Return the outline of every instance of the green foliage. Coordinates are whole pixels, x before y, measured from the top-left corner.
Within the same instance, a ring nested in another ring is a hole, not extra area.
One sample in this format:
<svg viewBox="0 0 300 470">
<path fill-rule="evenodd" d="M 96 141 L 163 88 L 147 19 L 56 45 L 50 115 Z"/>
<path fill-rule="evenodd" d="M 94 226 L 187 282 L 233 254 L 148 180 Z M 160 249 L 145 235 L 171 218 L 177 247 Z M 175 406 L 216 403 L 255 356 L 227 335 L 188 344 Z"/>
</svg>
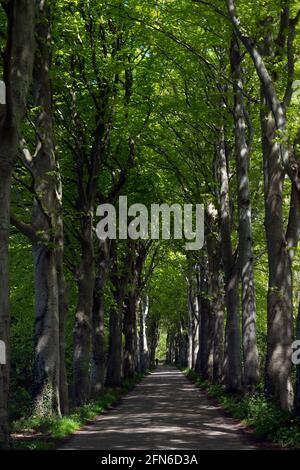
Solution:
<svg viewBox="0 0 300 470">
<path fill-rule="evenodd" d="M 176 251 L 171 249 L 171 248 L 165 252 L 152 277 L 148 287 L 150 298 L 152 299 L 151 310 L 153 315 L 157 315 L 164 324 L 174 323 L 174 327 L 181 317 L 186 318 L 187 312 L 186 285 L 185 286 L 186 257 L 180 251 Z M 176 288 L 176 295 L 174 295 L 174 291 Z"/>
<path fill-rule="evenodd" d="M 32 375 L 32 365 L 33 357 L 32 350 L 33 342 L 32 338 L 34 325 L 34 285 L 31 246 L 20 234 L 14 234 L 11 239 L 10 253 L 11 263 L 11 316 L 11 334 L 12 338 L 11 353 L 11 399 L 10 414 L 12 419 L 18 419 L 22 414 L 26 414 L 30 413 L 31 399 Z"/>
<path fill-rule="evenodd" d="M 156 352 L 156 356 L 159 361 L 162 361 L 166 359 L 167 338 L 167 334 L 165 331 L 161 331 L 159 338 L 158 344 Z"/>
<path fill-rule="evenodd" d="M 95 139 L 95 128 L 104 110 L 104 124 L 108 124 L 109 143 L 102 153 L 97 178 L 97 204 L 107 198 L 123 173 L 125 181 L 119 192 L 128 196 L 129 203 L 142 202 L 149 208 L 152 203 L 214 203 L 218 210 L 218 186 L 215 170 L 215 153 L 220 124 L 225 122 L 232 212 L 232 241 L 235 250 L 238 244 L 238 238 L 233 120 L 232 115 L 233 99 L 229 52 L 232 31 L 223 0 L 215 0 L 211 4 L 188 0 L 165 1 L 114 0 L 97 2 L 73 0 L 49 1 L 51 12 L 51 78 L 53 93 L 53 116 L 56 151 L 63 188 L 63 203 L 66 277 L 69 288 L 69 310 L 66 322 L 66 359 L 68 382 L 72 382 L 73 327 L 77 298 L 77 277 L 81 254 L 80 219 L 83 209 L 78 207 L 83 198 L 78 192 L 78 166 L 82 157 L 82 178 L 88 190 L 91 165 L 90 157 Z M 14 232 L 11 238 L 11 265 L 10 269 L 12 317 L 11 334 L 11 397 L 10 412 L 12 421 L 30 415 L 32 400 L 32 381 L 34 310 L 34 285 L 31 246 L 27 239 Z M 257 332 L 261 371 L 263 376 L 266 354 L 268 269 L 267 249 L 264 228 L 263 165 L 259 107 L 260 84 L 248 54 L 243 50 L 243 71 L 246 107 L 253 130 L 250 168 L 257 319 Z M 165 358 L 167 334 L 180 332 L 186 338 L 188 322 L 187 283 L 189 262 L 180 240 L 160 243 L 153 269 L 148 278 L 142 294 L 149 295 L 150 309 L 147 322 L 157 321 L 161 330 L 156 357 Z M 255 428 L 258 435 L 274 439 L 283 445 L 292 446 L 299 442 L 298 424 L 282 413 L 262 393 L 244 397 L 226 395 L 222 387 L 210 385 L 194 375 L 196 382 L 218 398 L 226 409 Z M 236 1 L 242 24 L 258 45 L 277 34 L 283 2 L 279 0 L 255 0 L 251 2 Z M 29 418 L 16 422 L 15 429 L 25 431 L 31 429 L 55 439 L 69 434 L 117 398 L 114 391 L 97 402 L 86 405 L 65 418 Z M 30 221 L 32 212 L 32 176 L 19 161 L 16 166 L 12 188 L 12 213 L 25 222 Z M 283 58 L 278 56 L 267 62 L 268 69 L 279 77 L 275 86 L 281 97 L 287 81 L 287 52 L 285 44 Z M 31 151 L 36 147 L 35 117 L 40 109 L 34 106 L 30 96 L 22 133 Z M 295 94 L 287 111 L 289 140 L 293 142 L 299 129 L 299 104 Z M 296 312 L 300 281 L 300 258 L 298 249 L 293 263 L 294 305 Z M 108 315 L 114 302 L 112 286 L 109 279 L 105 287 L 105 339 L 108 335 Z M 286 180 L 284 192 L 283 225 L 287 225 L 291 184 Z M 136 148 L 135 163 L 129 170 L 129 140 L 134 139 Z M 144 275 L 151 267 L 151 257 L 157 246 L 155 242 L 147 257 Z M 43 444 L 36 439 L 28 448 L 51 447 L 51 442 Z M 289 2 L 292 15 L 297 15 L 299 0 Z M 0 8 L 1 33 L 6 23 L 4 9 Z M 295 41 L 295 58 L 299 56 L 299 27 Z M 120 242 L 117 247 L 124 259 L 127 244 Z M 298 59 L 295 65 L 295 79 L 300 79 L 300 67 Z M 0 51 L 5 47 L 5 33 L 0 35 Z M 224 15 L 215 13 L 215 5 Z M 105 90 L 108 94 L 107 102 L 103 97 Z M 48 176 L 58 176 L 53 170 Z M 124 384 L 124 389 L 130 388 L 130 384 Z"/>
<path fill-rule="evenodd" d="M 289 413 L 282 411 L 276 403 L 269 399 L 262 393 L 258 393 L 242 395 L 234 395 L 227 393 L 221 385 L 212 384 L 203 380 L 194 370 L 185 370 L 186 375 L 202 389 L 206 390 L 210 395 L 217 399 L 224 409 L 230 413 L 233 417 L 242 421 L 247 425 L 253 427 L 255 435 L 259 438 L 263 438 L 278 444 L 283 447 L 289 447 L 298 448 L 300 445 L 300 420 L 295 418 Z"/>
<path fill-rule="evenodd" d="M 56 441 L 70 435 L 115 403 L 125 394 L 129 392 L 145 376 L 139 373 L 134 379 L 125 381 L 123 385 L 119 388 L 106 390 L 104 394 L 96 400 L 83 405 L 73 410 L 69 415 L 61 417 L 57 416 L 43 417 L 30 416 L 26 418 L 22 418 L 12 424 L 12 432 L 16 434 L 27 436 L 26 440 L 21 439 L 17 439 L 15 449 L 36 449 L 50 449 L 55 447 Z M 29 438 L 32 434 L 32 439 Z"/>
</svg>

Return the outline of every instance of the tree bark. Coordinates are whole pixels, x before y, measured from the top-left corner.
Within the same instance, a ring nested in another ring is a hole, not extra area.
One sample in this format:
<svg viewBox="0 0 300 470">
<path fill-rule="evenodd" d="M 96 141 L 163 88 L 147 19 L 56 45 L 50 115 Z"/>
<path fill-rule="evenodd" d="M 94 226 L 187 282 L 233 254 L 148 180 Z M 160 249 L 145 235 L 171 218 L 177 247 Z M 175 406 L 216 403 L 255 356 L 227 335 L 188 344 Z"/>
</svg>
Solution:
<svg viewBox="0 0 300 470">
<path fill-rule="evenodd" d="M 35 274 L 36 312 L 34 339 L 34 349 L 35 353 L 34 364 L 34 397 L 35 395 L 34 410 L 35 414 L 41 416 L 51 415 L 52 413 L 56 413 L 60 414 L 60 400 L 59 387 L 60 379 L 59 336 L 59 319 L 58 290 L 56 264 L 56 260 L 53 251 L 48 249 L 39 243 L 33 245 L 34 270 Z"/>
<path fill-rule="evenodd" d="M 139 296 L 137 300 L 136 309 L 137 324 L 136 328 L 135 341 L 135 349 L 136 353 L 135 360 L 135 372 L 138 373 L 141 371 L 141 366 L 140 362 L 141 354 L 140 350 L 139 331 L 140 316 L 141 302 L 141 297 Z"/>
<path fill-rule="evenodd" d="M 294 63 L 293 44 L 295 33 L 295 28 L 299 20 L 299 13 L 292 21 L 289 16 L 289 7 L 281 13 L 280 24 L 283 35 L 283 45 L 285 41 L 285 32 L 289 29 L 288 47 L 289 51 L 288 81 L 283 102 L 279 100 L 276 90 L 276 81 L 278 77 L 276 73 L 270 74 L 267 69 L 262 53 L 256 48 L 252 39 L 242 31 L 236 11 L 234 0 L 226 0 L 230 19 L 239 38 L 246 48 L 251 57 L 261 84 L 262 95 L 270 111 L 263 109 L 261 113 L 264 163 L 265 187 L 265 207 L 266 211 L 265 224 L 266 228 L 269 262 L 268 321 L 268 337 L 266 371 L 266 386 L 269 393 L 277 398 L 284 410 L 290 410 L 293 404 L 293 392 L 290 375 L 291 371 L 292 313 L 292 284 L 291 265 L 292 259 L 289 251 L 289 239 L 294 239 L 294 243 L 298 243 L 297 233 L 299 228 L 292 227 L 292 236 L 283 232 L 282 200 L 284 176 L 285 171 L 290 178 L 299 204 L 300 192 L 299 163 L 290 149 L 287 139 L 286 110 L 292 95 L 292 86 L 294 74 Z M 267 47 L 263 48 L 263 53 L 272 58 L 281 58 L 283 47 L 278 46 L 278 39 L 282 40 L 282 33 L 278 33 L 277 44 L 272 37 Z M 278 132 L 282 138 L 281 142 L 273 142 Z M 300 210 L 296 204 L 292 206 L 292 212 Z M 290 222 L 293 218 L 290 213 L 288 232 L 291 228 Z"/>
<path fill-rule="evenodd" d="M 197 369 L 202 377 L 206 380 L 211 380 L 213 375 L 213 313 L 209 297 L 208 266 L 206 256 L 203 256 L 203 258 L 200 269 L 200 332 L 199 337 L 200 337 L 199 360 Z"/>
<path fill-rule="evenodd" d="M 193 334 L 192 343 L 193 347 L 192 352 L 192 368 L 199 371 L 200 365 L 200 336 L 201 332 L 200 328 L 201 318 L 201 288 L 200 267 L 197 263 L 194 267 L 194 272 L 195 278 L 194 282 L 193 299 L 192 298 L 193 306 L 192 310 L 193 314 L 193 320 L 192 330 Z"/>
<path fill-rule="evenodd" d="M 2 136 L 0 133 L 0 153 L 1 157 L 0 172 L 1 185 L 0 186 L 0 310 L 0 340 L 4 342 L 6 350 L 6 364 L 0 366 L 0 448 L 4 448 L 9 446 L 8 404 L 9 384 L 10 353 L 9 348 L 10 317 L 9 306 L 9 286 L 8 282 L 9 276 L 9 258 L 8 254 L 9 232 L 10 195 L 11 173 L 11 168 L 3 168 L 3 156 L 2 158 L 3 144 Z"/>
<path fill-rule="evenodd" d="M 106 383 L 111 386 L 121 386 L 123 379 L 123 346 L 122 342 L 123 322 L 123 305 L 126 293 L 128 271 L 127 273 L 127 264 L 128 258 L 126 257 L 124 271 L 120 276 L 117 264 L 117 246 L 115 241 L 113 240 L 111 253 L 112 265 L 111 271 L 112 273 L 111 279 L 113 287 L 114 304 L 111 306 L 109 322 L 109 340 L 108 357 Z"/>
<path fill-rule="evenodd" d="M 141 300 L 140 312 L 139 333 L 139 339 L 140 361 L 140 370 L 143 374 L 149 367 L 149 354 L 147 336 L 146 326 L 146 322 L 149 311 L 149 299 L 147 295 Z"/>
<path fill-rule="evenodd" d="M 26 109 L 26 98 L 31 81 L 34 51 L 34 12 L 35 2 L 31 0 L 12 0 L 6 4 L 7 9 L 8 25 L 7 43 L 4 58 L 4 79 L 6 86 L 6 105 L 1 105 L 0 114 L 0 178 L 1 182 L 0 193 L 0 340 L 5 343 L 6 351 L 6 364 L 0 366 L 0 448 L 5 448 L 9 446 L 8 406 L 10 358 L 10 320 L 8 279 L 9 275 L 9 260 L 8 253 L 10 214 L 10 193 L 11 177 L 17 156 L 20 128 Z"/>
<path fill-rule="evenodd" d="M 187 294 L 188 298 L 188 313 L 189 317 L 188 332 L 188 356 L 187 360 L 188 364 L 188 368 L 191 369 L 193 368 L 193 334 L 194 336 L 193 329 L 194 324 L 193 317 L 194 316 L 193 309 L 193 303 L 192 286 L 192 282 L 190 277 L 188 280 Z"/>
<path fill-rule="evenodd" d="M 187 366 L 187 335 L 185 331 L 185 325 L 183 320 L 181 320 L 179 325 L 178 332 L 178 363 L 179 367 L 184 368 L 188 367 Z"/>
<path fill-rule="evenodd" d="M 150 368 L 154 368 L 155 366 L 155 361 L 156 349 L 158 344 L 159 336 L 159 324 L 157 319 L 155 318 L 148 317 L 148 322 L 147 329 L 149 341 L 149 356 Z M 173 334 L 172 343 L 172 347 L 171 360 L 173 363 L 175 359 L 174 336 Z"/>
<path fill-rule="evenodd" d="M 133 378 L 135 374 L 135 356 L 136 352 L 135 347 L 135 341 L 137 324 L 136 311 L 136 293 L 131 291 L 128 295 L 125 301 L 124 324 L 124 334 L 125 338 L 124 353 L 124 363 L 123 367 L 124 373 L 124 378 L 129 379 Z"/>
<path fill-rule="evenodd" d="M 78 295 L 75 319 L 73 344 L 74 344 L 73 366 L 74 380 L 73 397 L 75 405 L 79 405 L 87 402 L 90 396 L 91 388 L 90 378 L 91 356 L 91 336 L 92 320 L 93 298 L 95 282 L 95 268 L 94 257 L 93 234 L 93 223 L 91 214 L 85 214 L 81 216 L 81 260 L 78 272 Z"/>
<path fill-rule="evenodd" d="M 293 322 L 292 315 L 292 284 L 291 261 L 288 253 L 286 237 L 284 233 L 282 200 L 283 196 L 284 170 L 281 163 L 280 149 L 278 143 L 274 141 L 276 136 L 276 124 L 273 116 L 269 111 L 262 109 L 261 118 L 263 143 L 265 189 L 265 225 L 268 251 L 269 271 L 268 306 L 268 325 L 266 371 L 266 387 L 268 393 L 278 399 L 283 409 L 291 409 L 293 402 L 293 391 L 291 381 L 291 360 L 292 326 Z"/>
<path fill-rule="evenodd" d="M 62 215 L 61 218 L 59 235 L 57 240 L 56 257 L 57 280 L 58 284 L 59 321 L 59 340 L 60 378 L 59 390 L 60 400 L 60 405 L 62 415 L 67 415 L 69 411 L 69 390 L 67 376 L 65 342 L 66 321 L 69 305 L 69 294 L 65 279 L 63 261 L 64 244 L 63 237 Z"/>
<path fill-rule="evenodd" d="M 136 353 L 137 355 L 136 346 L 137 324 L 137 308 L 138 298 L 140 294 L 139 283 L 140 285 L 141 273 L 145 257 L 142 257 L 133 241 L 130 245 L 129 249 L 131 253 L 129 259 L 130 259 L 129 268 L 130 269 L 129 282 L 125 303 L 124 320 L 124 329 L 123 329 L 125 338 L 124 355 L 124 378 L 133 378 L 135 373 Z"/>
<path fill-rule="evenodd" d="M 194 368 L 193 367 L 193 317 L 192 296 L 192 291 L 191 282 L 189 279 L 188 282 L 187 294 L 188 300 L 188 312 L 189 316 L 188 333 L 188 340 L 187 361 L 187 367 L 190 369 Z"/>
<path fill-rule="evenodd" d="M 213 261 L 212 271 L 211 292 L 213 315 L 214 321 L 213 326 L 214 328 L 212 333 L 214 338 L 213 345 L 213 381 L 217 383 L 223 383 L 224 379 L 224 313 L 225 309 L 223 280 L 220 271 L 220 258 L 219 247 Z"/>
<path fill-rule="evenodd" d="M 106 382 L 108 386 L 119 386 L 122 384 L 123 376 L 123 366 L 122 368 L 123 360 L 122 333 L 122 328 L 123 298 L 118 291 L 114 293 L 115 300 L 115 305 L 111 307 L 110 311 L 109 328 L 109 341 L 108 358 Z M 113 286 L 115 290 L 119 288 L 118 284 Z"/>
<path fill-rule="evenodd" d="M 217 152 L 218 156 L 218 167 L 220 190 L 219 189 L 220 205 L 221 252 L 222 254 L 222 261 L 225 277 L 225 294 L 227 314 L 226 329 L 226 354 L 225 381 L 227 389 L 238 392 L 241 388 L 241 364 L 239 310 L 239 279 L 238 272 L 232 247 L 231 234 L 231 220 L 229 196 L 229 182 L 227 164 L 224 128 L 220 130 L 220 138 Z"/>
<path fill-rule="evenodd" d="M 68 413 L 68 391 L 65 362 L 65 319 L 67 311 L 67 297 L 66 286 L 63 268 L 63 250 L 64 244 L 62 210 L 62 194 L 55 149 L 52 113 L 52 92 L 49 74 L 50 64 L 49 45 L 50 33 L 49 13 L 45 1 L 37 1 L 37 18 L 36 31 L 37 47 L 35 57 L 33 80 L 33 92 L 35 105 L 39 110 L 36 120 L 37 134 L 38 138 L 35 154 L 30 163 L 23 158 L 25 165 L 29 166 L 33 176 L 35 196 L 33 210 L 32 225 L 38 236 L 33 245 L 35 279 L 36 311 L 35 334 L 34 386 L 35 392 L 35 412 L 42 415 L 54 413 Z"/>
<path fill-rule="evenodd" d="M 89 150 L 83 145 L 84 139 L 84 133 L 78 111 L 75 91 L 71 93 L 72 104 L 71 111 L 71 117 L 77 138 L 75 151 L 76 155 L 77 186 L 78 190 L 77 199 L 77 207 L 80 217 L 79 239 L 81 251 L 77 276 L 78 280 L 78 293 L 73 340 L 74 346 L 73 362 L 74 382 L 73 396 L 75 403 L 79 405 L 87 401 L 91 392 L 91 369 L 92 353 L 91 349 L 92 343 L 92 317 L 95 281 L 95 262 L 93 229 L 94 217 L 98 192 L 98 185 L 101 163 L 109 144 L 111 125 L 108 110 L 109 87 L 107 83 L 101 82 L 99 93 L 97 109 L 95 113 L 96 126 L 94 130 L 92 144 Z"/>
<path fill-rule="evenodd" d="M 210 230 L 206 237 L 207 253 L 208 257 L 209 287 L 208 291 L 210 300 L 211 315 L 211 326 L 210 331 L 212 336 L 211 345 L 211 353 L 213 360 L 212 369 L 212 378 L 215 383 L 222 383 L 224 379 L 223 367 L 224 365 L 224 312 L 225 308 L 224 299 L 224 289 L 222 280 L 221 265 L 221 251 L 220 242 L 218 234 L 218 223 L 217 210 L 211 202 L 207 208 L 206 220 Z"/>
<path fill-rule="evenodd" d="M 107 268 L 109 253 L 107 240 L 99 242 L 98 271 L 95 283 L 93 309 L 93 319 L 92 342 L 92 355 L 91 378 L 91 393 L 93 397 L 97 397 L 104 389 L 106 366 L 106 354 L 104 328 L 104 290 L 108 273 Z"/>
<path fill-rule="evenodd" d="M 168 331 L 167 338 L 167 355 L 166 360 L 167 364 L 174 364 L 175 354 L 175 336 L 173 331 Z M 151 362 L 150 365 L 151 367 Z"/>
<path fill-rule="evenodd" d="M 243 88 L 243 83 L 241 75 L 241 64 L 242 58 L 237 40 L 233 37 L 231 48 L 231 64 L 234 92 L 235 145 L 238 199 L 239 239 L 238 267 L 240 272 L 242 287 L 242 338 L 244 371 L 243 380 L 245 388 L 252 392 L 259 381 L 259 361 L 256 334 L 256 310 L 255 289 L 254 270 L 253 266 L 254 260 L 252 244 L 251 209 L 251 203 L 249 181 L 249 148 L 246 136 L 246 124 L 244 111 Z"/>
<path fill-rule="evenodd" d="M 300 415 L 300 365 L 296 365 L 296 384 L 295 403 L 295 410 L 298 416 Z M 299 301 L 298 308 L 297 316 L 296 329 L 296 338 L 299 342 L 300 338 L 300 303 Z"/>
</svg>

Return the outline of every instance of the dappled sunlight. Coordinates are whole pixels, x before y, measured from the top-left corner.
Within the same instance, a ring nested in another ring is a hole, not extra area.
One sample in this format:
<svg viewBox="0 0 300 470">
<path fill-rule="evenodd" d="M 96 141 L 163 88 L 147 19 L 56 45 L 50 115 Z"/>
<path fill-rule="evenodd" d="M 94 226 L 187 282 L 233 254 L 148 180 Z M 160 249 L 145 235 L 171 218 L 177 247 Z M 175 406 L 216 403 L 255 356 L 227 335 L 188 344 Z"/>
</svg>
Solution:
<svg viewBox="0 0 300 470">
<path fill-rule="evenodd" d="M 149 375 L 136 389 L 131 392 L 118 404 L 104 414 L 98 417 L 96 421 L 81 429 L 62 449 L 165 449 L 251 449 L 255 447 L 244 439 L 237 424 L 231 419 L 223 417 L 220 413 L 220 407 L 210 403 L 203 393 L 187 380 L 181 372 L 170 366 L 159 366 L 159 369 Z"/>
</svg>

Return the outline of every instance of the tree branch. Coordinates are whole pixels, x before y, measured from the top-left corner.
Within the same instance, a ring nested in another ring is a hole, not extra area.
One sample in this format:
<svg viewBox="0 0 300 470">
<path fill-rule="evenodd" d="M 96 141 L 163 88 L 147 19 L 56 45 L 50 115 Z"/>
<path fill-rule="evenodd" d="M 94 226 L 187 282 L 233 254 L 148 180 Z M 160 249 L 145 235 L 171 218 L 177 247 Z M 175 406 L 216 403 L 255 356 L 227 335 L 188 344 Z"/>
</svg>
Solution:
<svg viewBox="0 0 300 470">
<path fill-rule="evenodd" d="M 36 231 L 33 226 L 32 224 L 25 223 L 19 220 L 12 214 L 11 213 L 10 220 L 11 224 L 21 233 L 25 236 L 33 243 L 37 242 L 38 238 Z"/>
</svg>

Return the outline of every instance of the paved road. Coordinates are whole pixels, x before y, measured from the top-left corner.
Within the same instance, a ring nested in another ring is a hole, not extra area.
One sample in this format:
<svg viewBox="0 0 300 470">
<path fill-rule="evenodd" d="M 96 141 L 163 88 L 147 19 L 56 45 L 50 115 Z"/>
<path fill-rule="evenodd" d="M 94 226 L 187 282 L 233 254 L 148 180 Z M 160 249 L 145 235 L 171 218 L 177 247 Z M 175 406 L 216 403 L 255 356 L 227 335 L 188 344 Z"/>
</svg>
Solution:
<svg viewBox="0 0 300 470">
<path fill-rule="evenodd" d="M 225 417 L 219 407 L 212 404 L 201 391 L 188 381 L 184 375 L 174 367 L 168 366 L 160 366 L 122 400 L 120 404 L 101 415 L 91 424 L 78 431 L 70 440 L 60 447 L 60 449 L 83 449 L 106 450 L 126 449 L 133 450 L 141 449 L 148 450 L 191 450 L 214 449 L 255 449 L 255 445 L 243 435 L 237 422 L 231 418 Z"/>
</svg>

